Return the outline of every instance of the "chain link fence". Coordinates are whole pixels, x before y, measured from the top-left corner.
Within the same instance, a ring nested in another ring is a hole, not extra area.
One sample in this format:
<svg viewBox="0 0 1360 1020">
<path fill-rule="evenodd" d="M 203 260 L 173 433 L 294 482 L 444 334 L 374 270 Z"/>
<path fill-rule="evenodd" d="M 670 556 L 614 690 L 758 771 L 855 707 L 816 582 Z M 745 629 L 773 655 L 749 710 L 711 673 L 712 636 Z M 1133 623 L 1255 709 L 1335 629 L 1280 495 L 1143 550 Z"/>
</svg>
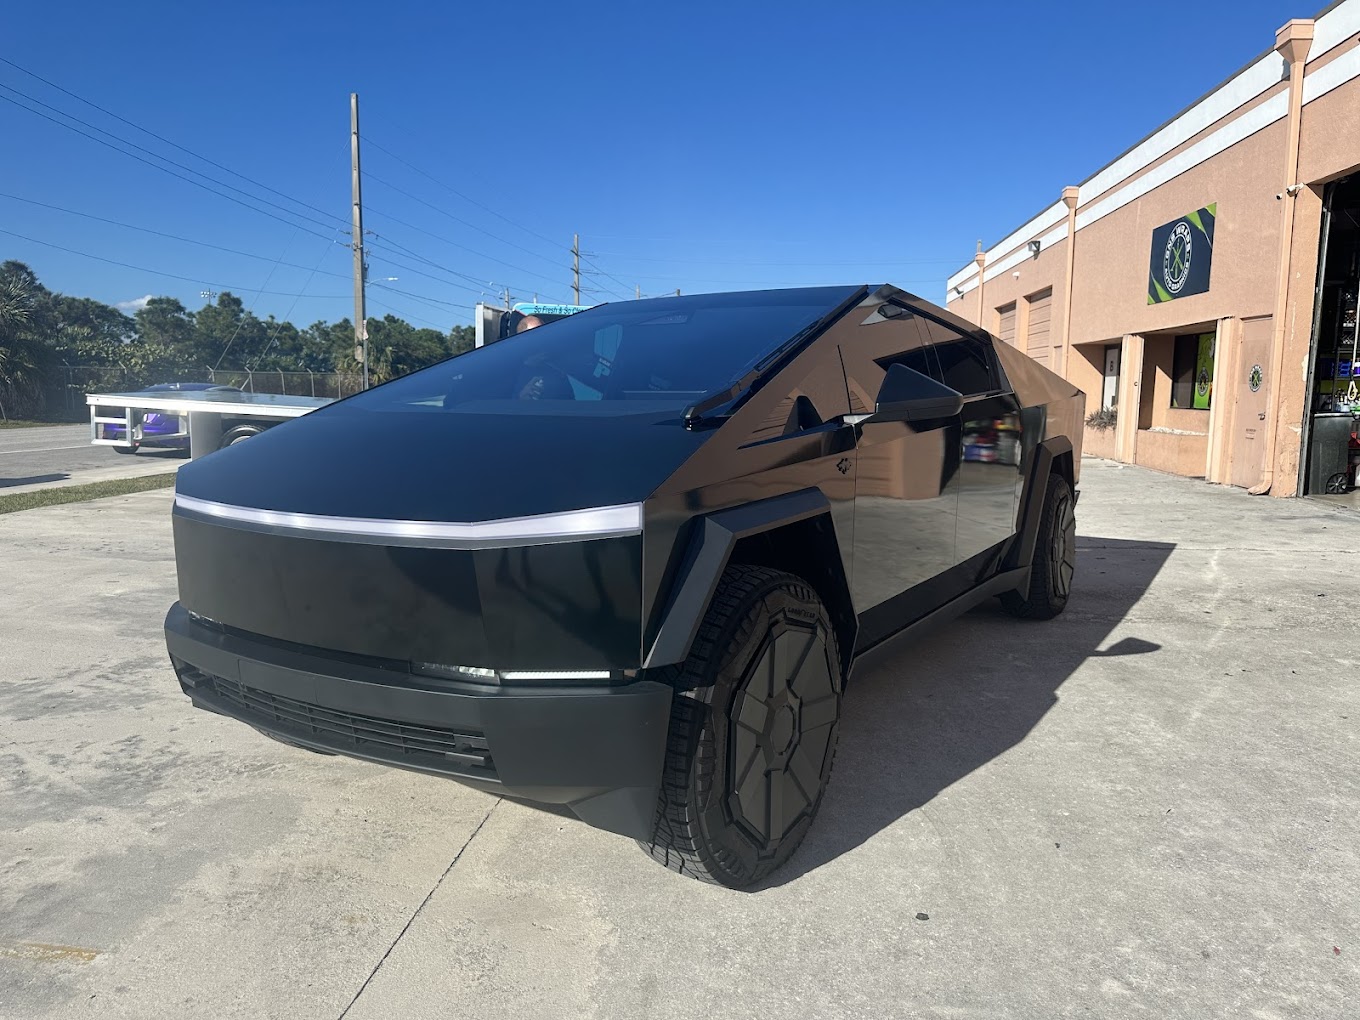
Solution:
<svg viewBox="0 0 1360 1020">
<path fill-rule="evenodd" d="M 84 421 L 88 414 L 85 399 L 87 393 L 111 393 L 135 391 L 168 380 L 124 366 L 98 366 L 62 365 L 58 371 L 51 373 L 37 400 L 15 401 L 24 405 L 21 410 L 55 420 Z M 361 388 L 362 378 L 359 372 L 341 372 L 218 370 L 206 369 L 201 379 L 215 384 L 235 387 L 245 392 L 338 398 L 353 394 Z"/>
<path fill-rule="evenodd" d="M 208 370 L 208 381 L 237 388 L 245 392 L 338 398 L 357 393 L 363 383 L 359 372 L 334 372 L 239 370 Z"/>
</svg>

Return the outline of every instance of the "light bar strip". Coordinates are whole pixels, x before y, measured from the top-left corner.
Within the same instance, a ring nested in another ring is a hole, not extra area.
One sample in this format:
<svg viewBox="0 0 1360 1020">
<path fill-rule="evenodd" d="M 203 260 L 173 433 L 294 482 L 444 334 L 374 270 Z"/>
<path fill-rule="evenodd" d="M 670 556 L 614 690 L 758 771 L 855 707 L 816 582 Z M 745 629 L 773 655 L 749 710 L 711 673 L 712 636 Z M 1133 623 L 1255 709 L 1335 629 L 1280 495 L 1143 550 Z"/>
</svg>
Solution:
<svg viewBox="0 0 1360 1020">
<path fill-rule="evenodd" d="M 561 671 L 502 671 L 499 676 L 506 681 L 568 680 L 578 681 L 589 680 L 608 680 L 612 677 L 610 671 L 581 671 L 563 670 Z"/>
<path fill-rule="evenodd" d="M 339 517 L 243 507 L 177 494 L 174 499 L 177 508 L 217 519 L 249 525 L 327 535 L 374 539 L 485 542 L 520 542 L 555 541 L 639 534 L 642 529 L 642 507 L 639 503 L 585 509 L 531 516 L 467 523 Z"/>
</svg>

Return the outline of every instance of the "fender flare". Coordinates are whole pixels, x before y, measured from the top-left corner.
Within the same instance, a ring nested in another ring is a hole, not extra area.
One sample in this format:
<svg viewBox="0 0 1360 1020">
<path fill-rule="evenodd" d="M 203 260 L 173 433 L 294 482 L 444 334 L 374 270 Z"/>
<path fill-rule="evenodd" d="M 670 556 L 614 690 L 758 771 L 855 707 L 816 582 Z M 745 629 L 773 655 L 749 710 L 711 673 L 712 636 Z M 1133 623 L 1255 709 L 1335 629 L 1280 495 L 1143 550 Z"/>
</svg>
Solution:
<svg viewBox="0 0 1360 1020">
<path fill-rule="evenodd" d="M 1032 564 L 1048 481 L 1055 461 L 1065 454 L 1070 455 L 1074 452 L 1071 440 L 1065 436 L 1055 436 L 1044 440 L 1035 447 L 1024 491 L 1024 500 L 1020 509 L 1019 524 L 1015 540 L 1002 558 L 1001 571 L 1020 569 L 1028 570 Z"/>
<path fill-rule="evenodd" d="M 736 547 L 740 540 L 824 515 L 830 523 L 831 504 L 818 488 L 810 487 L 712 513 L 697 520 L 683 560 L 666 603 L 660 626 L 643 662 L 645 670 L 683 662 L 687 658 L 699 628 Z M 838 591 L 822 593 L 825 600 L 837 599 L 851 621 L 855 620 L 848 584 L 845 578 L 834 528 L 829 532 L 837 552 L 831 572 Z M 836 634 L 846 675 L 854 646 L 854 634 Z M 827 604 L 834 623 L 838 615 L 836 606 Z"/>
</svg>

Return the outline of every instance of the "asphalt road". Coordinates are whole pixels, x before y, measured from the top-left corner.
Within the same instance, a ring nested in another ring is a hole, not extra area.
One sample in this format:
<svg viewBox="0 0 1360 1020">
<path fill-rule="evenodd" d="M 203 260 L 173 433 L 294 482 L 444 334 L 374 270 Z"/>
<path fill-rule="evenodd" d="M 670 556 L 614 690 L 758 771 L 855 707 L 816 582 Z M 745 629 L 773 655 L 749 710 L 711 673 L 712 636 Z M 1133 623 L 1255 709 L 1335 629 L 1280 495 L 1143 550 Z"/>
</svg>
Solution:
<svg viewBox="0 0 1360 1020">
<path fill-rule="evenodd" d="M 133 456 L 117 454 L 111 447 L 91 445 L 88 424 L 0 429 L 0 492 L 56 484 L 71 484 L 173 470 L 185 461 L 186 455 L 180 451 L 144 449 Z"/>
<path fill-rule="evenodd" d="M 1081 503 L 1078 578 L 1069 612 L 1049 624 L 1015 622 L 986 606 L 912 648 L 891 648 L 862 664 L 848 693 L 837 768 L 819 820 L 789 867 L 753 894 L 708 887 L 658 868 L 626 840 L 440 780 L 290 749 L 220 717 L 190 710 L 166 662 L 159 623 L 175 592 L 166 491 L 0 516 L 0 1018 L 257 1018 L 806 1018 L 1354 1018 L 1360 997 L 1360 629 L 1356 625 L 1360 516 L 1303 502 L 1275 501 L 1118 465 L 1086 462 Z"/>
</svg>

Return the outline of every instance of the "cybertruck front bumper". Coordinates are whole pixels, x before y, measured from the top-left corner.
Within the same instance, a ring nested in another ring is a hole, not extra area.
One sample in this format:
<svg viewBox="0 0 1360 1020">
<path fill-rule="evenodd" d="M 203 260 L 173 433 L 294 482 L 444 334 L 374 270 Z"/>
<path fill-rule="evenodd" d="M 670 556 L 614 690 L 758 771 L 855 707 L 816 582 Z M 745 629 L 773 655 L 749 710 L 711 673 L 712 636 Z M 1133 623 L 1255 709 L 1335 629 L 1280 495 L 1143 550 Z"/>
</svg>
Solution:
<svg viewBox="0 0 1360 1020">
<path fill-rule="evenodd" d="M 645 679 L 617 685 L 488 685 L 416 675 L 394 663 L 337 656 L 199 622 L 177 602 L 165 618 L 166 645 L 182 687 L 196 707 L 226 715 L 296 745 L 449 778 L 488 792 L 539 803 L 566 806 L 590 825 L 640 839 L 651 837 L 673 692 L 669 686 Z"/>
</svg>

